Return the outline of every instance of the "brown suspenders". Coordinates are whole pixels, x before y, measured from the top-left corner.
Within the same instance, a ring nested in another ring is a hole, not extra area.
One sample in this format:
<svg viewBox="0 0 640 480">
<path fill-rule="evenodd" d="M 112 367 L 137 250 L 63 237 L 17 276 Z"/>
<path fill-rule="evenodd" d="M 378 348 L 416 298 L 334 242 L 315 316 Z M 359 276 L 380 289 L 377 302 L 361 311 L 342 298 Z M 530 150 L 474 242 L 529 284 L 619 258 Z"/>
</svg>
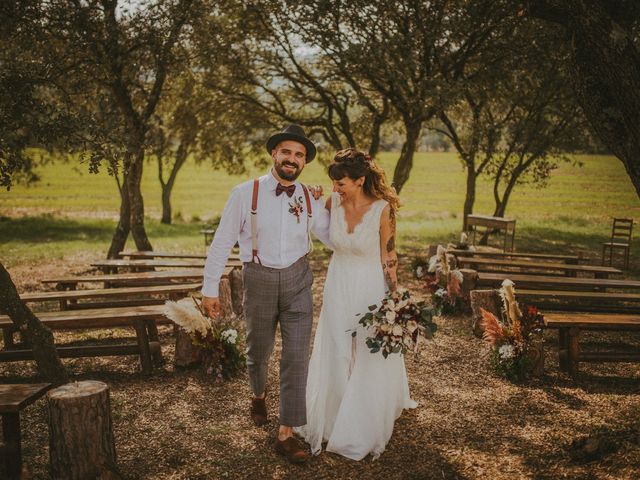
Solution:
<svg viewBox="0 0 640 480">
<path fill-rule="evenodd" d="M 252 262 L 262 264 L 258 255 L 257 240 L 257 211 L 259 187 L 259 179 L 254 179 L 251 206 L 251 226 L 252 248 Z M 309 193 L 307 187 L 303 184 L 301 184 L 304 194 L 306 203 L 308 220 L 307 221 L 307 235 L 309 239 L 309 244 L 312 245 L 310 237 L 310 226 L 312 218 L 312 206 Z"/>
</svg>

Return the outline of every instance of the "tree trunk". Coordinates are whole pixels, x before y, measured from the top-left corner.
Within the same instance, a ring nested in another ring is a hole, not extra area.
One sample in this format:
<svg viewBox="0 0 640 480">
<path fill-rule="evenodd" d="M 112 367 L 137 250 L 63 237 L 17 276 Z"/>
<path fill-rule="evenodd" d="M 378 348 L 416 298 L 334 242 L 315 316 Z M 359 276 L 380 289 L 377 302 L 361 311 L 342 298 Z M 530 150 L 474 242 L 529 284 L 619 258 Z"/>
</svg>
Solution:
<svg viewBox="0 0 640 480">
<path fill-rule="evenodd" d="M 529 9 L 532 15 L 564 26 L 572 43 L 573 63 L 573 74 L 571 78 L 577 98 L 593 130 L 600 139 L 623 163 L 639 197 L 640 193 L 640 107 L 640 54 L 633 40 L 633 20 L 638 18 L 637 2 L 610 2 L 602 1 L 580 2 L 551 2 L 547 0 L 529 0 Z"/>
<path fill-rule="evenodd" d="M 395 187 L 397 192 L 399 193 L 408 179 L 412 168 L 414 155 L 420 134 L 422 123 L 421 121 L 416 121 L 412 122 L 405 122 L 406 134 L 406 138 L 399 158 L 394 171 L 393 184 Z"/>
<path fill-rule="evenodd" d="M 144 152 L 140 146 L 138 151 L 133 157 L 128 173 L 127 180 L 130 208 L 130 226 L 132 235 L 137 249 L 141 251 L 151 251 L 153 248 L 147 236 L 144 224 L 144 204 L 141 189 L 141 184 L 143 168 Z"/>
<path fill-rule="evenodd" d="M 122 478 L 117 470 L 115 444 L 113 434 L 108 385 L 102 382 L 94 381 L 81 381 L 67 384 L 50 391 L 48 395 L 49 426 L 50 432 L 50 462 L 52 477 L 56 479 L 80 480 L 89 478 L 112 479 Z"/>
<path fill-rule="evenodd" d="M 130 208 L 126 172 L 125 172 L 120 193 L 121 200 L 119 220 L 113 235 L 110 247 L 107 256 L 110 259 L 119 258 L 119 252 L 123 251 L 130 231 Z"/>
<path fill-rule="evenodd" d="M 172 186 L 165 184 L 161 184 L 162 190 L 162 212 L 161 223 L 168 225 L 172 223 L 172 214 L 171 199 L 170 201 Z"/>
<path fill-rule="evenodd" d="M 169 178 L 166 183 L 160 178 L 162 190 L 162 216 L 161 223 L 166 224 L 171 224 L 172 220 L 171 195 L 178 173 L 186 161 L 188 153 L 188 147 L 183 141 L 177 149 L 175 160 Z"/>
<path fill-rule="evenodd" d="M 473 213 L 473 209 L 475 201 L 476 191 L 476 183 L 477 177 L 475 169 L 474 162 L 470 163 L 466 161 L 465 162 L 467 172 L 466 183 L 466 190 L 463 211 L 463 222 L 462 229 L 464 232 L 468 231 L 467 218 L 468 215 Z"/>
<path fill-rule="evenodd" d="M 42 324 L 21 299 L 11 278 L 4 266 L 0 262 L 0 311 L 9 316 L 16 327 L 25 337 L 32 349 L 39 374 L 46 378 L 50 383 L 61 384 L 68 380 L 67 373 L 59 358 L 55 347 L 53 334 L 49 328 Z"/>
</svg>

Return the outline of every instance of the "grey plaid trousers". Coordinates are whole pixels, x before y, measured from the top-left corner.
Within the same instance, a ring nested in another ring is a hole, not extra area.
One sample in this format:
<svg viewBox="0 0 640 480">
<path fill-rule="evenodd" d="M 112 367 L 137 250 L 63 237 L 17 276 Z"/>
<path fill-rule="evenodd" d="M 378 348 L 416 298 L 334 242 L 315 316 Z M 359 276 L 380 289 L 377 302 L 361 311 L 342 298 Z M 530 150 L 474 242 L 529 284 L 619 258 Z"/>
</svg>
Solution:
<svg viewBox="0 0 640 480">
<path fill-rule="evenodd" d="M 279 322 L 282 338 L 282 352 L 280 364 L 280 424 L 293 427 L 306 425 L 306 389 L 313 310 L 311 287 L 314 278 L 307 257 L 304 256 L 287 268 L 279 269 L 264 267 L 257 263 L 250 262 L 244 263 L 243 273 L 244 293 L 243 305 L 246 325 L 247 363 L 251 388 L 255 395 L 260 395 L 265 391 L 269 359 L 274 347 L 276 328 Z"/>
</svg>

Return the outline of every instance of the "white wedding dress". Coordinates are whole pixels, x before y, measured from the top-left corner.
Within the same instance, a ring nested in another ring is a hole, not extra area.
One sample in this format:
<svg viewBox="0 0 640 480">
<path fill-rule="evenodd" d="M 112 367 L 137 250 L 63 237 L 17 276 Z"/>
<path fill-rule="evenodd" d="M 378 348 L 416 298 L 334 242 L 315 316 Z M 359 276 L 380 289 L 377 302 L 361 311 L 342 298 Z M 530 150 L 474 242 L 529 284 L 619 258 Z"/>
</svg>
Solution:
<svg viewBox="0 0 640 480">
<path fill-rule="evenodd" d="M 314 454 L 320 453 L 322 441 L 327 441 L 326 450 L 358 461 L 371 453 L 374 459 L 382 453 L 392 434 L 395 420 L 405 408 L 415 408 L 417 404 L 410 397 L 403 356 L 391 353 L 386 360 L 380 353 L 371 354 L 365 343 L 367 331 L 358 324 L 358 313 L 366 313 L 370 305 L 379 304 L 385 294 L 385 282 L 381 263 L 379 230 L 381 213 L 388 202 L 381 200 L 374 202 L 351 234 L 347 232 L 347 224 L 339 196 L 333 193 L 331 203 L 330 238 L 334 248 L 325 283 L 321 313 L 316 332 L 309 368 L 306 397 L 307 411 L 307 425 L 296 429 L 310 445 Z M 353 330 L 357 332 L 355 339 L 351 338 Z"/>
</svg>

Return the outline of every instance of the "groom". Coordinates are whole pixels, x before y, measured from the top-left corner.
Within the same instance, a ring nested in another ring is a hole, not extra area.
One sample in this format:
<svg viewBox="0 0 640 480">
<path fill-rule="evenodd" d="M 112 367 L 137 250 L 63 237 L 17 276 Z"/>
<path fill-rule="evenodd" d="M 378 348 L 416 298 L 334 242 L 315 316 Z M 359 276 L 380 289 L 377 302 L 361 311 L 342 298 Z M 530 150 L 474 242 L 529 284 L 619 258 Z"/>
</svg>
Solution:
<svg viewBox="0 0 640 480">
<path fill-rule="evenodd" d="M 312 161 L 316 154 L 315 146 L 299 125 L 288 125 L 279 133 L 272 135 L 265 145 L 274 162 L 269 172 L 258 179 L 245 182 L 235 187 L 231 192 L 206 260 L 202 293 L 204 297 L 203 304 L 210 317 L 215 318 L 220 312 L 218 285 L 231 249 L 237 240 L 240 247 L 240 258 L 243 262 L 244 308 L 246 325 L 247 361 L 250 383 L 254 396 L 251 403 L 251 418 L 257 426 L 267 424 L 266 395 L 267 368 L 274 344 L 277 324 L 279 323 L 282 337 L 282 352 L 280 364 L 280 387 L 279 430 L 275 444 L 276 450 L 292 462 L 304 462 L 308 455 L 293 436 L 292 428 L 306 424 L 306 384 L 313 311 L 311 288 L 313 277 L 307 256 L 311 244 L 310 231 L 326 244 L 329 236 L 329 215 L 321 200 L 315 200 L 306 187 L 296 181 L 306 164 Z"/>
</svg>

